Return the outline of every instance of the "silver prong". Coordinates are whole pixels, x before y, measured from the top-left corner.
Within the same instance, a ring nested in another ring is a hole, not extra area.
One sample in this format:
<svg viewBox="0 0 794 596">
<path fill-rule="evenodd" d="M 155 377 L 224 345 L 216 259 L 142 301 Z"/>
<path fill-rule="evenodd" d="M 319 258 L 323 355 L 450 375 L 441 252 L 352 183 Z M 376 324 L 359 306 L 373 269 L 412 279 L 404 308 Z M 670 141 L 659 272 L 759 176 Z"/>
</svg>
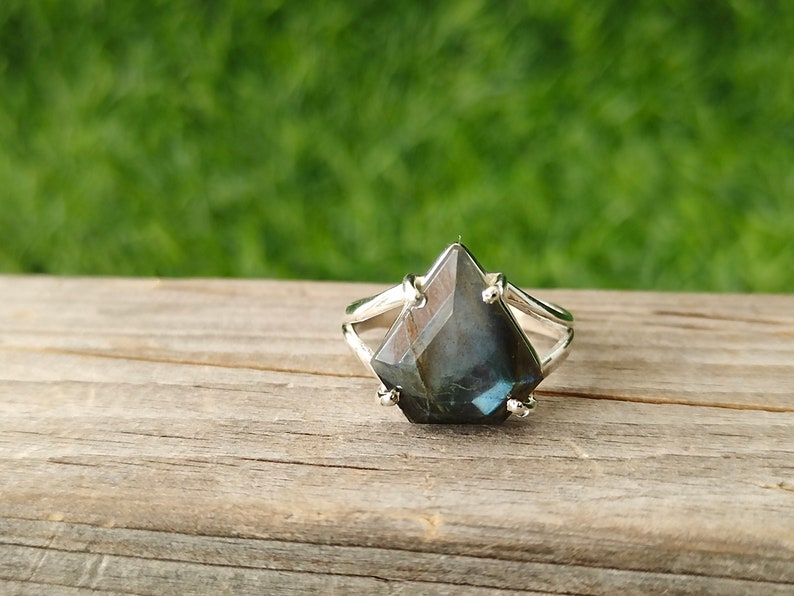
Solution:
<svg viewBox="0 0 794 596">
<path fill-rule="evenodd" d="M 413 274 L 408 274 L 403 278 L 402 286 L 404 294 L 405 302 L 411 306 L 416 307 L 423 307 L 426 302 L 426 298 L 423 292 L 422 285 L 424 281 L 424 278 Z"/>
<path fill-rule="evenodd" d="M 512 413 L 519 418 L 523 418 L 529 415 L 531 411 L 535 409 L 537 403 L 533 395 L 530 395 L 525 402 L 515 399 L 509 399 L 507 402 L 507 409 Z"/>
<path fill-rule="evenodd" d="M 492 273 L 487 275 L 487 280 L 490 285 L 482 292 L 482 298 L 485 303 L 492 304 L 502 298 L 506 284 L 507 284 L 505 276 L 501 273 Z"/>
<path fill-rule="evenodd" d="M 392 406 L 396 405 L 399 401 L 400 391 L 399 393 L 399 388 L 389 389 L 384 386 L 386 385 L 381 385 L 377 393 L 379 400 L 380 406 Z"/>
</svg>

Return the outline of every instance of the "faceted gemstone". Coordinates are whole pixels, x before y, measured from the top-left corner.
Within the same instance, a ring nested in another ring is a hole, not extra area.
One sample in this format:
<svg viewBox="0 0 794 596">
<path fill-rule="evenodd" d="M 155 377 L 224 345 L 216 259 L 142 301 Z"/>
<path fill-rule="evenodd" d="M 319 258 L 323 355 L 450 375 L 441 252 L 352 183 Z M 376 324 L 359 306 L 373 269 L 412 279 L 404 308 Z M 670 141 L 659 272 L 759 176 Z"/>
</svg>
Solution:
<svg viewBox="0 0 794 596">
<path fill-rule="evenodd" d="M 427 274 L 423 288 L 425 302 L 405 309 L 392 326 L 370 363 L 386 387 L 400 389 L 399 406 L 410 421 L 418 423 L 500 423 L 508 417 L 507 400 L 513 398 L 523 401 L 542 379 L 538 358 L 502 299 L 490 304 L 483 301 L 482 292 L 488 285 L 483 270 L 464 246 L 455 243 L 445 251 Z"/>
</svg>

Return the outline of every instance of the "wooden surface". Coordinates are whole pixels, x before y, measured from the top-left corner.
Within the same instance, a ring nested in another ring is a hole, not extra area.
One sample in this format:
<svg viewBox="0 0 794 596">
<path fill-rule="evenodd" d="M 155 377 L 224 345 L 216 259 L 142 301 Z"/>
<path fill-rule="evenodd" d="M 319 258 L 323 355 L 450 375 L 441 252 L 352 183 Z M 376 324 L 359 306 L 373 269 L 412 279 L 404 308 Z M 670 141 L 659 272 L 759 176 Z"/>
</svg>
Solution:
<svg viewBox="0 0 794 596">
<path fill-rule="evenodd" d="M 501 427 L 411 426 L 397 408 L 381 408 L 373 398 L 377 383 L 367 375 L 340 337 L 341 314 L 346 303 L 381 289 L 371 285 L 213 280 L 177 281 L 0 277 L 0 594 L 142 593 L 147 594 L 258 593 L 387 593 L 492 594 L 520 590 L 557 593 L 645 593 L 794 594 L 794 297 L 690 295 L 541 290 L 536 294 L 570 308 L 577 317 L 577 336 L 570 359 L 540 387 L 538 409 L 529 421 L 511 420 Z"/>
</svg>

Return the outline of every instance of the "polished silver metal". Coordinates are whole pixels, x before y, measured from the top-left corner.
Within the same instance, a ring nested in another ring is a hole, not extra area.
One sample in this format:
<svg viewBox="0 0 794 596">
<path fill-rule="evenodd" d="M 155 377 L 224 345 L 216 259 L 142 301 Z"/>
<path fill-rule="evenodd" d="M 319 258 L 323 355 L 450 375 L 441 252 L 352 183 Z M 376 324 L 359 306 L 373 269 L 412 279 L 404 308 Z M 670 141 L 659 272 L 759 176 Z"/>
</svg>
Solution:
<svg viewBox="0 0 794 596">
<path fill-rule="evenodd" d="M 528 399 L 524 402 L 516 399 L 509 399 L 506 405 L 507 409 L 513 414 L 519 418 L 524 418 L 530 414 L 532 410 L 536 409 L 537 403 L 534 395 L 530 395 Z"/>
<path fill-rule="evenodd" d="M 381 406 L 393 406 L 398 404 L 400 395 L 399 388 L 389 389 L 384 386 L 386 385 L 381 385 L 377 393 L 378 398 Z"/>
<path fill-rule="evenodd" d="M 529 331 L 557 340 L 550 351 L 540 358 L 541 374 L 544 379 L 567 358 L 574 335 L 574 317 L 569 311 L 557 305 L 535 298 L 507 281 L 503 273 L 486 273 L 486 281 L 489 285 L 482 293 L 483 302 L 493 304 L 500 300 L 517 311 L 526 315 L 521 321 L 524 332 Z M 375 328 L 389 328 L 399 315 L 402 310 L 423 305 L 425 299 L 422 288 L 425 277 L 407 274 L 402 283 L 374 296 L 361 299 L 348 306 L 342 328 L 345 339 L 353 351 L 373 376 L 378 377 L 371 364 L 374 353 L 359 334 Z M 507 407 L 511 413 L 522 418 L 528 415 L 536 406 L 535 398 L 531 396 L 524 402 L 513 399 L 508 400 Z M 377 392 L 381 405 L 396 405 L 399 400 L 399 391 L 389 391 L 384 387 Z M 453 244 L 437 258 L 437 264 L 457 244 Z"/>
<path fill-rule="evenodd" d="M 417 307 L 422 307 L 426 300 L 422 287 L 424 279 L 413 274 L 407 274 L 404 278 L 402 284 L 405 305 Z"/>
<path fill-rule="evenodd" d="M 488 304 L 493 304 L 503 297 L 506 283 L 506 277 L 501 273 L 492 273 L 487 275 L 487 281 L 490 285 L 482 293 L 483 301 Z"/>
</svg>

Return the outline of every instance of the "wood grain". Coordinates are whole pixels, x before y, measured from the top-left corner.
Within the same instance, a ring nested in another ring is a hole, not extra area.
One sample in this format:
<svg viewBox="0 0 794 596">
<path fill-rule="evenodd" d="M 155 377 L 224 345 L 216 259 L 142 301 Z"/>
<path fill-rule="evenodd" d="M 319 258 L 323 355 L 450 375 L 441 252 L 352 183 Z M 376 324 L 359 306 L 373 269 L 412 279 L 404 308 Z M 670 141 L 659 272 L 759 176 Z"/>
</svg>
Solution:
<svg viewBox="0 0 794 596">
<path fill-rule="evenodd" d="M 537 291 L 537 295 L 563 304 L 577 315 L 577 336 L 570 360 L 541 385 L 538 409 L 528 422 L 511 420 L 501 427 L 449 427 L 410 425 L 396 408 L 380 408 L 372 395 L 376 386 L 340 338 L 341 313 L 348 302 L 383 289 L 373 285 L 268 281 L 93 279 L 0 276 L 0 593 L 36 594 L 101 592 L 127 594 L 284 593 L 504 594 L 512 591 L 546 593 L 791 594 L 794 590 L 794 297 L 666 294 L 582 291 Z"/>
</svg>

